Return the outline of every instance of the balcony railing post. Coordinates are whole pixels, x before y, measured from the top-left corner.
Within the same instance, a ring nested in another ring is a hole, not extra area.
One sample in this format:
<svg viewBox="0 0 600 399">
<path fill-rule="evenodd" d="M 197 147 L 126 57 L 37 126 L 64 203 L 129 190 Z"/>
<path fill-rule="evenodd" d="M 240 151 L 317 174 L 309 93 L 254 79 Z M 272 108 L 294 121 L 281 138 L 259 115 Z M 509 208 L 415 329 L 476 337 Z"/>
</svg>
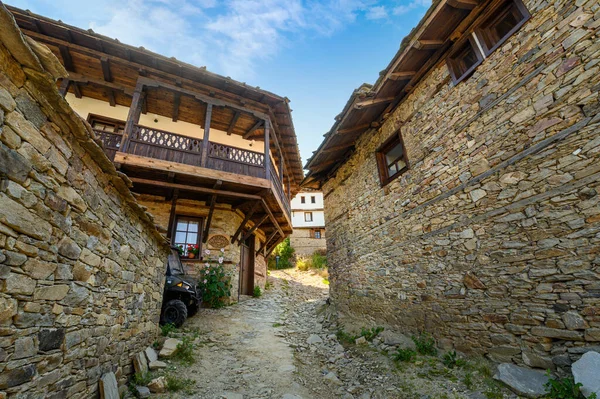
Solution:
<svg viewBox="0 0 600 399">
<path fill-rule="evenodd" d="M 205 120 L 204 133 L 202 141 L 201 164 L 202 167 L 206 167 L 208 157 L 210 128 L 212 113 L 212 104 L 209 103 L 207 104 Z"/>
<path fill-rule="evenodd" d="M 144 86 L 142 83 L 138 82 L 136 85 L 128 115 L 121 143 L 118 151 L 127 152 L 127 148 L 129 143 L 129 140 L 133 132 L 134 125 L 140 122 L 139 121 L 140 116 L 145 95 L 144 90 L 143 92 Z"/>
<path fill-rule="evenodd" d="M 283 154 L 281 148 L 279 151 L 279 176 L 281 184 L 283 185 L 283 166 L 284 168 L 283 159 Z"/>
<path fill-rule="evenodd" d="M 271 169 L 270 148 L 270 138 L 269 136 L 270 132 L 270 128 L 269 121 L 265 118 L 264 125 L 264 137 L 265 167 L 265 179 L 270 180 Z"/>
</svg>

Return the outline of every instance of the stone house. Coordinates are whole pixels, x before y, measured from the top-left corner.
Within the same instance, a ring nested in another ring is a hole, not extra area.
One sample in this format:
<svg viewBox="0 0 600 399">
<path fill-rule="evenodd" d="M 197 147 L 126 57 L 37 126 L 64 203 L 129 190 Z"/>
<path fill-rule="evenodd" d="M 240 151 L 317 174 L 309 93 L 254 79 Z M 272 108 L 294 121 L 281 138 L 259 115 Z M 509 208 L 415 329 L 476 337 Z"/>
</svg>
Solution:
<svg viewBox="0 0 600 399">
<path fill-rule="evenodd" d="M 291 201 L 292 225 L 294 230 L 290 237 L 290 244 L 295 250 L 296 255 L 303 256 L 311 256 L 315 251 L 326 251 L 325 222 L 325 218 L 323 204 L 323 193 L 311 190 L 301 190 Z"/>
<path fill-rule="evenodd" d="M 374 84 L 356 90 L 306 167 L 309 171 L 303 185 L 324 191 L 332 301 L 341 317 L 361 323 L 386 325 L 408 333 L 431 332 L 443 347 L 540 368 L 563 367 L 600 342 L 600 62 L 600 5 L 597 0 L 443 0 L 435 2 Z"/>
<path fill-rule="evenodd" d="M 191 65 L 122 43 L 116 40 L 9 6 L 24 34 L 46 45 L 61 61 L 69 75 L 57 83 L 68 104 L 90 124 L 96 136 L 119 171 L 128 177 L 138 202 L 152 214 L 156 223 L 174 245 L 181 246 L 184 263 L 190 274 L 198 275 L 207 257 L 204 250 L 217 251 L 225 247 L 226 268 L 232 276 L 232 299 L 236 301 L 240 294 L 252 294 L 255 285 L 263 287 L 266 280 L 266 258 L 275 246 L 292 232 L 289 198 L 298 191 L 303 173 L 288 99 Z M 199 254 L 190 259 L 187 249 L 197 245 Z"/>
</svg>

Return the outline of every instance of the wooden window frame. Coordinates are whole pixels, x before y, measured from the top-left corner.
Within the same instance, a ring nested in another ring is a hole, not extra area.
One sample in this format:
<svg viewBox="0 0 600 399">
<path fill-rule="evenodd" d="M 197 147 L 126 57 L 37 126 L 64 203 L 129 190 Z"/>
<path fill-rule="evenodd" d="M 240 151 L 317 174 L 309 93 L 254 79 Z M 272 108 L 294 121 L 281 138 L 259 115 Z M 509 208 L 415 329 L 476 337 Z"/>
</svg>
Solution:
<svg viewBox="0 0 600 399">
<path fill-rule="evenodd" d="M 301 204 L 305 204 L 306 202 L 305 196 L 300 196 L 300 200 Z"/>
<path fill-rule="evenodd" d="M 312 238 L 316 239 L 320 239 L 322 238 L 321 229 L 313 229 L 313 231 Z M 315 235 L 319 234 L 319 237 L 318 237 Z"/>
<path fill-rule="evenodd" d="M 116 127 L 120 125 L 124 128 L 125 128 L 126 122 L 118 119 L 107 117 L 100 115 L 96 114 L 92 114 L 90 113 L 87 118 L 87 122 L 92 126 L 93 122 L 96 121 L 101 123 L 112 124 Z M 113 130 L 113 132 L 107 132 L 121 135 L 123 134 Z"/>
<path fill-rule="evenodd" d="M 487 57 L 507 41 L 506 40 L 519 30 L 531 17 L 531 15 L 526 7 L 521 0 L 508 0 L 495 7 L 488 17 L 475 29 L 475 33 L 486 57 Z M 490 39 L 490 26 L 496 25 L 499 20 L 512 8 L 516 9 L 520 14 L 521 19 L 510 31 L 501 38 L 497 38 L 495 44 L 489 47 L 485 40 Z M 503 8 L 506 7 L 501 13 L 498 13 L 499 9 Z"/>
<path fill-rule="evenodd" d="M 376 154 L 379 175 L 382 188 L 407 171 L 410 167 L 406 149 L 400 130 L 398 130 L 390 137 L 377 149 Z M 395 160 L 395 162 L 402 159 L 406 166 L 391 176 L 388 175 L 388 165 L 385 158 L 385 154 L 398 144 L 401 144 L 403 150 L 402 157 Z"/>
<path fill-rule="evenodd" d="M 453 52 L 448 56 L 446 61 L 454 84 L 457 84 L 469 77 L 480 64 L 484 61 L 485 57 L 481 51 L 475 38 L 471 34 L 469 37 L 458 44 Z M 467 69 L 462 74 L 458 75 L 458 63 L 456 60 L 461 58 L 459 56 L 466 45 L 471 47 L 477 58 L 477 62 Z"/>
<path fill-rule="evenodd" d="M 316 196 L 311 196 L 311 204 L 316 204 Z"/>
<path fill-rule="evenodd" d="M 470 32 L 468 36 L 454 45 L 454 50 L 452 50 L 446 59 L 446 61 L 452 80 L 455 85 L 469 77 L 479 65 L 497 49 L 501 46 L 525 24 L 532 17 L 527 8 L 521 0 L 504 0 L 486 13 L 483 17 Z M 494 43 L 491 47 L 485 42 L 491 40 L 491 31 L 490 27 L 495 26 L 508 11 L 517 9 L 522 19 L 507 33 L 502 38 L 496 38 Z M 476 56 L 478 61 L 464 72 L 458 75 L 458 63 L 456 60 L 460 59 L 459 55 L 467 44 L 471 47 Z"/>
<path fill-rule="evenodd" d="M 200 216 L 194 215 L 177 213 L 174 218 L 171 235 L 172 239 L 171 241 L 173 244 L 171 245 L 177 245 L 175 241 L 176 240 L 177 226 L 178 219 L 181 218 L 195 219 L 199 221 L 199 230 L 197 236 L 197 244 L 199 248 L 199 254 L 197 259 L 202 259 L 202 247 L 204 224 L 204 218 Z M 182 258 L 186 258 L 183 255 Z M 186 249 L 184 247 L 184 252 Z"/>
<path fill-rule="evenodd" d="M 304 212 L 304 221 L 307 222 L 312 222 L 314 221 L 313 216 L 313 212 Z M 307 220 L 307 215 L 310 214 L 310 220 Z"/>
</svg>

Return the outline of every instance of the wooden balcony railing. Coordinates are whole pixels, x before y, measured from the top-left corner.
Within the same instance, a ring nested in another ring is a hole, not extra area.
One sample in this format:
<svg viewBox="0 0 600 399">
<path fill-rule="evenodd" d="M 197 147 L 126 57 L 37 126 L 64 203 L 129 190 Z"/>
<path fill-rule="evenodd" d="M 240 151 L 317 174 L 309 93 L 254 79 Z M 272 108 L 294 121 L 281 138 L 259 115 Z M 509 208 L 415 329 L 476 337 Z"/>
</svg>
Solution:
<svg viewBox="0 0 600 399">
<path fill-rule="evenodd" d="M 157 159 L 196 166 L 202 166 L 202 140 L 178 134 L 142 126 L 134 125 L 132 133 L 127 146 L 123 146 L 127 153 Z M 265 155 L 259 152 L 251 151 L 218 143 L 209 142 L 208 152 L 205 167 L 210 169 L 262 178 L 266 177 L 265 162 Z M 94 129 L 96 134 L 104 144 L 104 149 L 109 158 L 113 161 L 116 153 L 120 148 L 123 135 L 119 133 L 112 133 Z M 270 177 L 276 193 L 289 216 L 291 212 L 289 200 L 285 194 L 280 178 L 271 161 L 270 166 Z"/>
</svg>

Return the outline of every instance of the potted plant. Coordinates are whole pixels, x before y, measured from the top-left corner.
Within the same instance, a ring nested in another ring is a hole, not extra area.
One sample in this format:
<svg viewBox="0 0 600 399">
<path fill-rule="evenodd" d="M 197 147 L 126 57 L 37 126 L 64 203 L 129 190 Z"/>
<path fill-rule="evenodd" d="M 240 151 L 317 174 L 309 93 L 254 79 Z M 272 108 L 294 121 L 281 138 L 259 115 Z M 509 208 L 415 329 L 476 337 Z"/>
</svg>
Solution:
<svg viewBox="0 0 600 399">
<path fill-rule="evenodd" d="M 192 259 L 196 257 L 198 255 L 199 251 L 199 246 L 197 245 L 188 245 L 187 249 L 188 257 L 188 258 Z"/>
<path fill-rule="evenodd" d="M 177 245 L 177 250 L 179 254 L 179 255 L 181 258 L 184 254 L 184 250 L 183 245 Z"/>
</svg>

